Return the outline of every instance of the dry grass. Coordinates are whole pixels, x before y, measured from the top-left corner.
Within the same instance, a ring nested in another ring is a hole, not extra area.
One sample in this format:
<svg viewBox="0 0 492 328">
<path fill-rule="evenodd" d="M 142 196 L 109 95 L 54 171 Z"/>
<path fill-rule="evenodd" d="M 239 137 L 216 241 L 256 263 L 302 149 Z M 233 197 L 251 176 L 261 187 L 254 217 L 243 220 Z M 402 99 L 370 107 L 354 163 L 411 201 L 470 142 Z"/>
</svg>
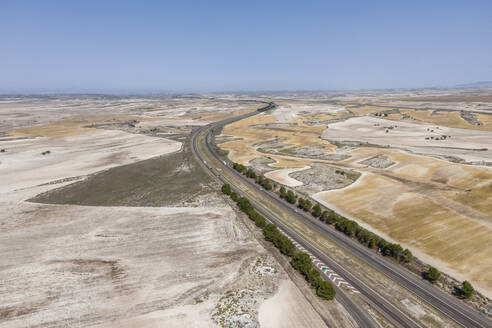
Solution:
<svg viewBox="0 0 492 328">
<path fill-rule="evenodd" d="M 279 129 L 254 127 L 258 124 L 275 123 L 275 118 L 271 115 L 257 115 L 231 124 L 224 127 L 223 134 L 241 138 L 242 139 L 221 144 L 221 148 L 225 149 L 230 151 L 229 158 L 234 161 L 239 163 L 246 164 L 251 160 L 257 157 L 263 156 L 263 154 L 257 151 L 252 145 L 256 143 L 277 138 L 287 138 L 283 143 L 288 144 L 294 147 L 307 145 L 318 146 L 322 146 L 327 153 L 333 151 L 336 147 L 328 142 L 319 138 L 325 127 L 324 125 L 307 126 L 303 121 L 309 121 L 310 117 L 301 116 L 288 123 L 297 123 L 297 126 Z M 279 157 L 278 162 L 272 166 L 277 167 L 285 167 L 289 165 L 294 165 L 289 167 L 303 167 L 307 161 L 286 160 Z M 274 155 L 268 155 L 276 160 L 278 158 Z"/>
<path fill-rule="evenodd" d="M 431 110 L 400 109 L 400 114 L 390 114 L 384 118 L 396 121 L 401 121 L 404 113 L 405 114 L 418 120 L 412 123 L 421 124 L 432 124 L 454 128 L 470 129 L 484 131 L 492 131 L 492 115 L 477 114 L 477 118 L 485 124 L 479 126 L 473 125 L 462 119 L 459 112 L 445 112 L 443 111 L 435 112 Z"/>
<path fill-rule="evenodd" d="M 388 108 L 387 107 L 369 106 L 361 106 L 359 107 L 348 107 L 348 109 L 358 115 L 366 115 L 371 114 L 382 111 L 388 110 Z"/>
<path fill-rule="evenodd" d="M 8 135 L 23 137 L 62 137 L 73 136 L 85 133 L 93 132 L 96 130 L 86 127 L 92 124 L 108 123 L 107 122 L 113 123 L 122 122 L 133 120 L 142 121 L 155 120 L 155 118 L 144 117 L 128 115 L 90 115 L 86 116 L 74 116 L 66 119 L 62 119 L 48 124 L 31 126 L 29 127 L 16 129 L 8 131 Z"/>
<path fill-rule="evenodd" d="M 489 251 L 492 244 L 492 168 L 458 164 L 426 156 L 417 155 L 398 149 L 365 146 L 344 152 L 352 158 L 337 162 L 314 160 L 292 156 L 269 154 L 276 162 L 270 166 L 278 168 L 299 168 L 314 162 L 358 170 L 364 174 L 358 181 L 347 188 L 316 194 L 318 199 L 359 221 L 363 225 L 389 239 L 406 245 L 423 260 L 458 278 L 471 280 L 479 290 L 490 296 L 492 292 L 492 279 L 488 273 L 492 271 L 492 256 Z M 325 121 L 352 115 L 342 112 L 313 112 L 297 116 L 290 120 L 283 119 L 283 123 L 297 123 L 297 126 L 287 126 L 281 129 L 252 127 L 256 124 L 275 123 L 275 115 L 262 115 L 234 123 L 224 128 L 224 134 L 243 139 L 221 145 L 229 150 L 231 159 L 246 164 L 249 160 L 262 155 L 251 144 L 277 138 L 285 138 L 282 142 L 296 147 L 322 145 L 326 152 L 334 150 L 334 146 L 317 138 L 326 126 L 307 126 L 303 122 Z M 484 125 L 475 126 L 462 119 L 459 112 L 408 109 L 403 107 L 398 114 L 390 114 L 384 118 L 400 122 L 404 114 L 416 119 L 415 124 L 428 124 L 471 130 L 492 131 L 492 115 L 475 114 Z M 378 155 L 385 155 L 396 164 L 384 169 L 378 169 L 359 164 L 363 160 Z M 388 107 L 362 106 L 348 108 L 358 117 L 389 109 Z M 271 178 L 281 183 L 283 176 L 271 173 Z M 483 140 L 477 143 L 477 147 L 483 147 Z"/>
<path fill-rule="evenodd" d="M 492 263 L 489 250 L 491 246 L 492 236 L 492 229 L 478 221 L 462 216 L 434 201 L 425 195 L 412 191 L 409 186 L 389 178 L 375 175 L 367 175 L 356 184 L 342 190 L 331 191 L 318 194 L 317 198 L 329 205 L 334 205 L 353 217 L 395 240 L 448 265 L 449 269 L 457 273 L 458 278 L 465 276 L 487 289 L 492 289 L 492 278 L 486 273 L 492 271 Z"/>
<path fill-rule="evenodd" d="M 492 102 L 492 95 L 472 95 L 468 96 L 460 95 L 453 96 L 449 95 L 445 95 L 441 96 L 436 96 L 416 97 L 412 97 L 400 99 L 398 100 L 417 102 Z"/>
</svg>

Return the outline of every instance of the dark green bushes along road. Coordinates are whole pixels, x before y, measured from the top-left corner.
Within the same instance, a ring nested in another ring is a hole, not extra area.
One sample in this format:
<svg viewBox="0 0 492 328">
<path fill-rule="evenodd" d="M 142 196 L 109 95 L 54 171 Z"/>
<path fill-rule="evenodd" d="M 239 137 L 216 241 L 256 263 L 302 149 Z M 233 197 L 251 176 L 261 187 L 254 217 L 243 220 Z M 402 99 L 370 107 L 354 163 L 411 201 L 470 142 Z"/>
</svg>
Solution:
<svg viewBox="0 0 492 328">
<path fill-rule="evenodd" d="M 320 274 L 313 265 L 310 256 L 303 252 L 296 252 L 295 246 L 290 239 L 281 233 L 278 229 L 275 224 L 268 223 L 262 215 L 255 211 L 248 199 L 244 197 L 239 197 L 236 193 L 232 191 L 229 184 L 224 184 L 221 189 L 223 193 L 230 196 L 236 203 L 240 210 L 247 214 L 250 219 L 256 223 L 254 224 L 263 230 L 263 234 L 266 240 L 273 243 L 275 247 L 279 249 L 281 253 L 292 258 L 291 263 L 294 268 L 300 272 L 316 291 L 317 295 L 323 299 L 332 300 L 335 296 L 335 290 L 331 282 L 325 281 L 321 278 Z"/>
<path fill-rule="evenodd" d="M 291 204 L 296 204 L 301 209 L 312 214 L 313 216 L 330 225 L 332 225 L 338 230 L 350 237 L 356 239 L 362 244 L 370 248 L 377 248 L 383 255 L 392 257 L 398 261 L 406 263 L 412 261 L 413 256 L 410 250 L 401 248 L 402 245 L 390 243 L 366 229 L 359 226 L 358 223 L 342 216 L 332 210 L 325 210 L 323 211 L 319 203 L 313 205 L 311 201 L 298 196 L 291 190 L 287 191 L 285 187 L 281 186 L 279 190 L 280 197 Z M 268 190 L 272 190 L 272 185 L 270 181 L 262 176 L 258 176 L 252 169 L 237 163 L 233 163 L 233 168 L 246 176 L 254 179 L 258 183 Z"/>
<path fill-rule="evenodd" d="M 377 249 L 382 255 L 391 257 L 402 263 L 408 263 L 413 260 L 413 256 L 410 250 L 403 249 L 401 245 L 389 242 L 364 228 L 360 227 L 358 223 L 343 216 L 330 209 L 323 210 L 319 203 L 312 204 L 310 200 L 299 197 L 291 190 L 286 190 L 285 186 L 281 186 L 278 192 L 279 196 L 290 204 L 296 204 L 298 208 L 310 213 L 321 221 L 333 226 L 338 230 L 350 237 L 356 239 L 362 244 L 371 249 Z M 243 165 L 237 163 L 233 163 L 233 168 L 239 172 L 251 178 L 268 190 L 273 190 L 272 185 L 270 181 L 262 176 L 258 176 L 251 168 L 247 168 Z M 474 288 L 468 281 L 464 281 L 459 289 L 457 288 L 456 296 L 465 299 L 470 298 L 474 292 Z M 436 268 L 430 267 L 428 271 L 423 273 L 423 277 L 433 283 L 439 280 L 441 274 Z M 306 278 L 310 282 L 314 281 L 313 286 L 317 289 L 318 295 L 330 292 L 325 292 L 325 287 L 321 287 L 313 276 L 307 270 L 301 271 Z"/>
</svg>

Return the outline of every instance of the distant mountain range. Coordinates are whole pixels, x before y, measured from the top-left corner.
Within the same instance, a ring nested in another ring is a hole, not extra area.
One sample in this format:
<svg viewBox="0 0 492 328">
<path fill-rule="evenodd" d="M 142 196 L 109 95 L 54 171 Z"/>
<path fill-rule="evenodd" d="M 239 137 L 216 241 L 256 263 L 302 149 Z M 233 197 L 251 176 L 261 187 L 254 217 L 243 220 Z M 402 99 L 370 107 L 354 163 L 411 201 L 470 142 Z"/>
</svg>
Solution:
<svg viewBox="0 0 492 328">
<path fill-rule="evenodd" d="M 482 81 L 478 82 L 464 84 L 458 85 L 455 87 L 464 88 L 492 88 L 492 81 Z"/>
</svg>

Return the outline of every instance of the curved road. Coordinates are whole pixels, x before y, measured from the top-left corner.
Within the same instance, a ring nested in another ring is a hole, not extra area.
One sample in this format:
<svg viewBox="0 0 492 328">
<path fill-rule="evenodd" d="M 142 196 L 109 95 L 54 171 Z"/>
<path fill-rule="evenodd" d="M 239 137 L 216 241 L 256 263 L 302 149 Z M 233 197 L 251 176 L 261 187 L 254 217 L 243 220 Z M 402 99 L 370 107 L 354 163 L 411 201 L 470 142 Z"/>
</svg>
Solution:
<svg viewBox="0 0 492 328">
<path fill-rule="evenodd" d="M 193 151 L 200 160 L 204 161 L 198 146 L 198 140 L 201 135 L 206 151 L 217 160 L 215 164 L 221 170 L 227 170 L 247 186 L 254 189 L 257 194 L 279 207 L 290 215 L 294 216 L 316 231 L 322 234 L 360 259 L 419 297 L 439 311 L 464 327 L 479 327 L 483 328 L 492 327 L 492 321 L 479 312 L 473 309 L 454 297 L 441 291 L 436 287 L 423 280 L 403 267 L 377 254 L 355 241 L 302 211 L 298 213 L 293 206 L 283 201 L 275 194 L 264 190 L 242 175 L 223 163 L 210 145 L 210 134 L 212 130 L 259 113 L 260 112 L 252 112 L 207 125 L 199 129 L 192 134 Z M 418 327 L 418 324 L 354 276 L 350 272 L 321 252 L 313 245 L 299 236 L 293 231 L 274 218 L 271 212 L 264 205 L 255 202 L 255 208 L 265 216 L 280 227 L 292 238 L 330 266 L 341 276 L 351 284 L 357 288 L 376 310 L 382 314 L 391 322 L 399 327 Z M 375 322 L 358 322 L 365 327 L 372 327 Z M 205 165 L 214 175 L 219 175 L 217 169 L 215 173 L 209 165 Z M 360 317 L 368 317 L 364 310 Z M 219 176 L 220 181 L 225 182 L 223 176 Z M 352 310 L 360 312 L 361 308 Z"/>
</svg>

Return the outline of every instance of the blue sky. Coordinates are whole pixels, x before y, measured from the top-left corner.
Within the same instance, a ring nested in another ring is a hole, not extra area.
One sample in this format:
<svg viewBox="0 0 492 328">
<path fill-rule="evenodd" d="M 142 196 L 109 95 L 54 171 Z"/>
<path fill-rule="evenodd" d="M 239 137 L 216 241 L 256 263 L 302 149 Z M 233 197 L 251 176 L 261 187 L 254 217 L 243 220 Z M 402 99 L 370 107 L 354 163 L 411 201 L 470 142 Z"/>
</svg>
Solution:
<svg viewBox="0 0 492 328">
<path fill-rule="evenodd" d="M 190 92 L 284 90 L 311 90 L 445 86 L 492 79 L 492 1 L 230 1 L 18 1 L 0 0 L 0 90 L 37 91 L 79 91 Z"/>
</svg>

